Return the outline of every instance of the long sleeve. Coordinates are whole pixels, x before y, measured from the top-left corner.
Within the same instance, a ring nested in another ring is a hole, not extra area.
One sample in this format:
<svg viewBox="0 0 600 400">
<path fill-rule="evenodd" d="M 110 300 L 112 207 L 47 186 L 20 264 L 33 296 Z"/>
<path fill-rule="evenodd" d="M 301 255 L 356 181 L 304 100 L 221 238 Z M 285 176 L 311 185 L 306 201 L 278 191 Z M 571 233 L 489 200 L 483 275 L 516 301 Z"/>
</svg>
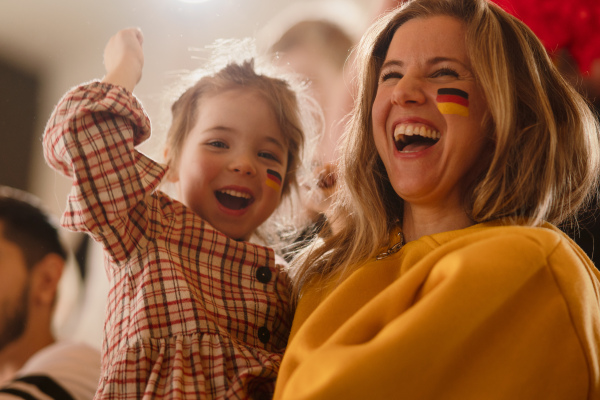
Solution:
<svg viewBox="0 0 600 400">
<path fill-rule="evenodd" d="M 158 220 L 150 215 L 136 215 L 136 212 L 149 213 L 158 209 L 150 207 L 135 208 L 155 190 L 165 172 L 165 168 L 150 159 L 136 150 L 135 146 L 150 136 L 150 122 L 141 105 L 134 96 L 119 87 L 96 82 L 71 89 L 61 100 L 55 109 L 47 125 L 43 141 L 46 160 L 51 167 L 73 179 L 73 186 L 68 198 L 67 207 L 61 222 L 67 229 L 89 232 L 97 239 L 102 241 L 114 260 L 124 260 L 137 247 L 145 245 L 149 235 L 161 228 L 151 223 Z"/>
</svg>

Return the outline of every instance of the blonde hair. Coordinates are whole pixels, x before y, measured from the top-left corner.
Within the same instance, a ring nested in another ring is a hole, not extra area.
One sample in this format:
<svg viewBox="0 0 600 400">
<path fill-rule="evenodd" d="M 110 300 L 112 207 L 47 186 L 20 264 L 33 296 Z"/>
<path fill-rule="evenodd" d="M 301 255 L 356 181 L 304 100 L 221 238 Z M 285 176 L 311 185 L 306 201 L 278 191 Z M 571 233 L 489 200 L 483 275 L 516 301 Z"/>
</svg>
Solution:
<svg viewBox="0 0 600 400">
<path fill-rule="evenodd" d="M 379 252 L 388 244 L 390 232 L 402 217 L 403 203 L 392 188 L 373 141 L 371 115 L 380 70 L 394 33 L 404 23 L 412 19 L 436 16 L 450 16 L 462 21 L 466 28 L 466 43 L 474 75 L 484 94 L 489 110 L 483 129 L 494 144 L 485 166 L 465 196 L 466 210 L 473 221 L 482 222 L 505 217 L 518 218 L 533 227 L 545 220 L 557 224 L 576 217 L 577 213 L 592 197 L 598 182 L 599 162 L 599 126 L 585 100 L 566 82 L 553 65 L 543 46 L 527 26 L 487 0 L 415 0 L 384 16 L 369 28 L 357 48 L 358 95 L 351 120 L 342 145 L 341 179 L 332 217 L 343 227 L 337 234 L 314 243 L 295 260 L 292 271 L 296 295 L 303 284 L 315 277 L 340 272 L 342 277 Z"/>
</svg>

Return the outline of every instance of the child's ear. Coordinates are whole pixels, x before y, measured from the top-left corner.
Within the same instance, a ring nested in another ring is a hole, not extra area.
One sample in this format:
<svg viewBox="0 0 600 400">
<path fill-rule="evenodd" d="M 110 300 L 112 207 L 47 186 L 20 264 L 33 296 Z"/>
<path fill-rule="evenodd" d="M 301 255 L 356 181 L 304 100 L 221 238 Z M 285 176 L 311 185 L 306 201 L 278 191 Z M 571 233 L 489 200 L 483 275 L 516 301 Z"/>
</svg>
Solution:
<svg viewBox="0 0 600 400">
<path fill-rule="evenodd" d="M 65 260 L 57 254 L 51 253 L 45 256 L 33 267 L 32 274 L 32 293 L 34 297 L 34 301 L 37 303 L 49 305 L 53 303 L 56 296 L 58 285 L 64 269 Z"/>
<path fill-rule="evenodd" d="M 178 182 L 179 178 L 177 168 L 171 163 L 165 177 L 168 181 L 173 183 Z M 163 158 L 164 160 L 168 160 L 169 150 L 168 146 L 166 147 L 163 153 Z"/>
</svg>

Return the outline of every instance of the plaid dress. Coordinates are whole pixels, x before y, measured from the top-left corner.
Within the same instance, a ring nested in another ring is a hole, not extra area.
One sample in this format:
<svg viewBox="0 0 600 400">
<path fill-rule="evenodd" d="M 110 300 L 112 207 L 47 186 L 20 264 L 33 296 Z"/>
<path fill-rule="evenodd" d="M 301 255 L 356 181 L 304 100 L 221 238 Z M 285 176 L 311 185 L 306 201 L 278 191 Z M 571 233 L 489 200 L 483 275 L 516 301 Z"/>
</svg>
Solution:
<svg viewBox="0 0 600 400">
<path fill-rule="evenodd" d="M 288 280 L 277 265 L 273 249 L 231 239 L 216 230 L 189 209 L 156 189 L 167 169 L 133 149 L 150 135 L 150 122 L 141 105 L 132 94 L 119 87 L 97 81 L 71 89 L 57 105 L 47 125 L 43 141 L 46 160 L 54 169 L 74 179 L 61 223 L 70 230 L 87 232 L 104 246 L 110 286 L 103 344 L 102 371 L 96 399 L 148 399 L 152 398 L 199 399 L 259 399 L 271 397 L 281 358 L 287 342 L 292 316 L 288 294 Z"/>
</svg>

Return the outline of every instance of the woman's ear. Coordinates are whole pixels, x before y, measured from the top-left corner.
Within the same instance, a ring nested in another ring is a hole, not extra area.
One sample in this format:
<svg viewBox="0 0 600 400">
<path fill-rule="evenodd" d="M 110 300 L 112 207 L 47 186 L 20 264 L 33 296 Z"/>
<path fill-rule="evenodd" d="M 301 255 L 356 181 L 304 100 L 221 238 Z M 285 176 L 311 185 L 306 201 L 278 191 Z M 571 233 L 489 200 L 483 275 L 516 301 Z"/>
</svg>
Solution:
<svg viewBox="0 0 600 400">
<path fill-rule="evenodd" d="M 56 296 L 58 285 L 64 269 L 65 261 L 62 257 L 54 253 L 49 253 L 32 268 L 32 284 L 31 291 L 35 302 L 42 304 L 52 305 Z"/>
</svg>

